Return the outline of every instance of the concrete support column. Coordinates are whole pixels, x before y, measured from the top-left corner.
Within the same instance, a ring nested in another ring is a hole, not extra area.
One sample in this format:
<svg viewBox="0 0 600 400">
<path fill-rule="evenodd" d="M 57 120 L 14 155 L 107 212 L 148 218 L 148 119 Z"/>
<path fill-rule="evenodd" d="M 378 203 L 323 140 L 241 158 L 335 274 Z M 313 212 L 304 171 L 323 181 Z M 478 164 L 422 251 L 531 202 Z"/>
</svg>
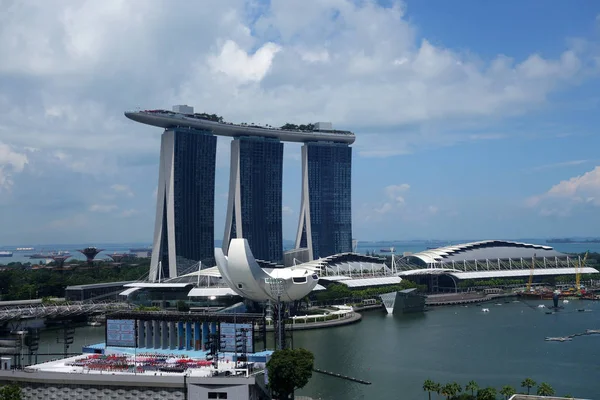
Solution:
<svg viewBox="0 0 600 400">
<path fill-rule="evenodd" d="M 184 331 L 184 323 L 180 321 L 177 323 L 178 327 L 178 343 L 177 348 L 180 350 L 184 349 L 185 340 Z"/>
<path fill-rule="evenodd" d="M 152 321 L 145 321 L 146 337 L 146 343 L 145 347 L 147 348 L 151 348 L 153 347 L 154 339 L 154 334 L 153 330 Z"/>
<path fill-rule="evenodd" d="M 153 348 L 157 349 L 161 348 L 161 341 L 162 341 L 161 337 L 162 333 L 160 327 L 161 324 L 159 320 L 154 320 L 153 323 L 154 339 Z"/>
<path fill-rule="evenodd" d="M 203 351 L 207 350 L 207 344 L 206 344 L 209 339 L 209 323 L 207 322 L 203 322 L 202 325 L 202 349 Z"/>
<path fill-rule="evenodd" d="M 198 351 L 202 348 L 201 341 L 201 326 L 199 322 L 195 322 L 194 325 L 194 350 Z"/>
<path fill-rule="evenodd" d="M 185 350 L 189 350 L 193 349 L 193 340 L 192 323 L 188 321 L 187 323 L 186 321 L 185 332 Z"/>
<path fill-rule="evenodd" d="M 177 349 L 177 335 L 176 324 L 174 321 L 170 321 L 172 322 L 169 322 L 169 347 L 172 351 L 173 350 Z"/>
<path fill-rule="evenodd" d="M 137 322 L 138 332 L 137 343 L 137 347 L 145 347 L 146 343 L 146 336 L 145 321 L 138 320 Z"/>
<path fill-rule="evenodd" d="M 166 321 L 162 321 L 161 326 L 161 330 L 162 346 L 161 344 L 162 349 L 168 349 L 169 347 L 169 329 L 168 322 Z"/>
</svg>

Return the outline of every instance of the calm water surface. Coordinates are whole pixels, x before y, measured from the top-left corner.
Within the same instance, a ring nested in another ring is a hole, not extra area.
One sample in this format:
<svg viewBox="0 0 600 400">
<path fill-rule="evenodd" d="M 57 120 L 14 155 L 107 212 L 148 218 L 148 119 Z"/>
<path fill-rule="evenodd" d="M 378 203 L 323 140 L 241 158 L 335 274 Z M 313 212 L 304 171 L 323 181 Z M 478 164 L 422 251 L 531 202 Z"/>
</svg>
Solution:
<svg viewBox="0 0 600 400">
<path fill-rule="evenodd" d="M 422 389 L 422 382 L 427 378 L 442 383 L 456 381 L 463 385 L 473 378 L 482 386 L 493 386 L 499 388 L 506 384 L 518 387 L 523 378 L 528 377 L 551 384 L 559 395 L 571 394 L 590 399 L 600 399 L 600 335 L 579 337 L 570 342 L 544 342 L 545 336 L 562 336 L 600 328 L 600 302 L 572 301 L 556 314 L 546 316 L 545 309 L 535 308 L 539 304 L 551 305 L 548 301 L 492 303 L 484 305 L 490 309 L 490 313 L 482 313 L 479 306 L 436 308 L 422 315 L 390 316 L 378 311 L 364 313 L 363 322 L 349 326 L 320 330 L 295 332 L 293 345 L 314 351 L 316 367 L 374 382 L 370 387 L 314 373 L 309 385 L 298 393 L 322 399 L 375 399 L 386 398 L 409 399 L 427 399 Z M 77 329 L 73 351 L 80 351 L 81 345 L 101 342 L 104 338 L 104 327 L 83 327 Z M 56 343 L 57 331 L 47 331 L 42 334 L 39 352 L 61 352 L 62 345 Z M 576 312 L 577 307 L 593 310 L 589 312 Z"/>
<path fill-rule="evenodd" d="M 422 389 L 422 382 L 427 378 L 442 383 L 456 381 L 463 385 L 473 378 L 482 386 L 493 386 L 499 388 L 507 384 L 518 387 L 523 378 L 530 377 L 539 382 L 549 382 L 559 395 L 571 394 L 591 399 L 600 399 L 600 335 L 579 337 L 570 342 L 544 342 L 545 336 L 563 336 L 591 329 L 600 329 L 600 303 L 572 301 L 558 314 L 547 315 L 535 305 L 552 303 L 538 301 L 531 303 L 516 303 L 486 304 L 491 312 L 483 314 L 477 306 L 438 308 L 419 316 L 399 317 L 377 312 L 365 313 L 363 321 L 355 325 L 316 331 L 296 332 L 293 345 L 304 347 L 314 352 L 316 367 L 374 382 L 369 387 L 314 373 L 309 385 L 299 393 L 322 399 L 372 399 L 376 398 L 427 399 Z M 580 307 L 591 308 L 592 312 L 576 312 Z"/>
</svg>

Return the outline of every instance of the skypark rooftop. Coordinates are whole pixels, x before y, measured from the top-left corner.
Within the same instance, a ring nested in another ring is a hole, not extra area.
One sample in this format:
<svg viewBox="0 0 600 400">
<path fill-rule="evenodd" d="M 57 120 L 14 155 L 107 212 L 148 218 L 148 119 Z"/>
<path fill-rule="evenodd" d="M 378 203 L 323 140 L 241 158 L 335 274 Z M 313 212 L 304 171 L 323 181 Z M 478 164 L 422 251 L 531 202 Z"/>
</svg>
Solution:
<svg viewBox="0 0 600 400">
<path fill-rule="evenodd" d="M 255 136 L 272 138 L 288 142 L 307 142 L 324 141 L 351 144 L 355 141 L 355 134 L 349 131 L 326 129 L 316 127 L 312 130 L 299 130 L 260 126 L 256 125 L 236 124 L 208 119 L 205 114 L 187 114 L 164 110 L 125 111 L 126 117 L 134 121 L 167 129 L 180 127 L 198 129 L 211 131 L 216 135 L 233 137 L 246 136 Z"/>
</svg>

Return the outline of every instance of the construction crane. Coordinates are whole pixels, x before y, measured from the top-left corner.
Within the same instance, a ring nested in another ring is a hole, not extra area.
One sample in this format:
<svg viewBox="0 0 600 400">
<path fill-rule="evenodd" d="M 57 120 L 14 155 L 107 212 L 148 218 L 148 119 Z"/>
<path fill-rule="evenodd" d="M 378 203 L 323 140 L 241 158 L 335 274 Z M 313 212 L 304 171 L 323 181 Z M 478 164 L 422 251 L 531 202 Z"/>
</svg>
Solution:
<svg viewBox="0 0 600 400">
<path fill-rule="evenodd" d="M 589 251 L 586 251 L 586 252 L 582 262 L 580 258 L 578 264 L 575 268 L 576 272 L 576 283 L 575 285 L 577 293 L 580 294 L 581 292 L 581 287 L 580 282 L 581 276 L 581 272 L 585 266 L 587 258 Z"/>
<path fill-rule="evenodd" d="M 533 257 L 532 258 L 532 262 L 530 270 L 530 274 L 527 286 L 527 292 L 530 292 L 532 286 L 534 273 L 535 261 L 536 254 L 534 253 Z"/>
</svg>

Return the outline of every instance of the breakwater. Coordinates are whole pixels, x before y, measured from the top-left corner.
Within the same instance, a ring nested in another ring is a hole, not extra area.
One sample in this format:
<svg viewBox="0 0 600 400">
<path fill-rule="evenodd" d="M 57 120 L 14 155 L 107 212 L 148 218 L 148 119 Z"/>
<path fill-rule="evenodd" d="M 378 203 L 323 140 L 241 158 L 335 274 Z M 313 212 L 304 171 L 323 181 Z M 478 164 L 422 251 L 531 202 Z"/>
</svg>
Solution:
<svg viewBox="0 0 600 400">
<path fill-rule="evenodd" d="M 581 336 L 597 335 L 600 334 L 600 329 L 587 329 L 585 332 L 581 333 L 576 333 L 571 335 L 559 337 L 547 337 L 546 336 L 545 341 L 555 341 L 560 342 L 571 341 L 573 338 Z"/>
</svg>

